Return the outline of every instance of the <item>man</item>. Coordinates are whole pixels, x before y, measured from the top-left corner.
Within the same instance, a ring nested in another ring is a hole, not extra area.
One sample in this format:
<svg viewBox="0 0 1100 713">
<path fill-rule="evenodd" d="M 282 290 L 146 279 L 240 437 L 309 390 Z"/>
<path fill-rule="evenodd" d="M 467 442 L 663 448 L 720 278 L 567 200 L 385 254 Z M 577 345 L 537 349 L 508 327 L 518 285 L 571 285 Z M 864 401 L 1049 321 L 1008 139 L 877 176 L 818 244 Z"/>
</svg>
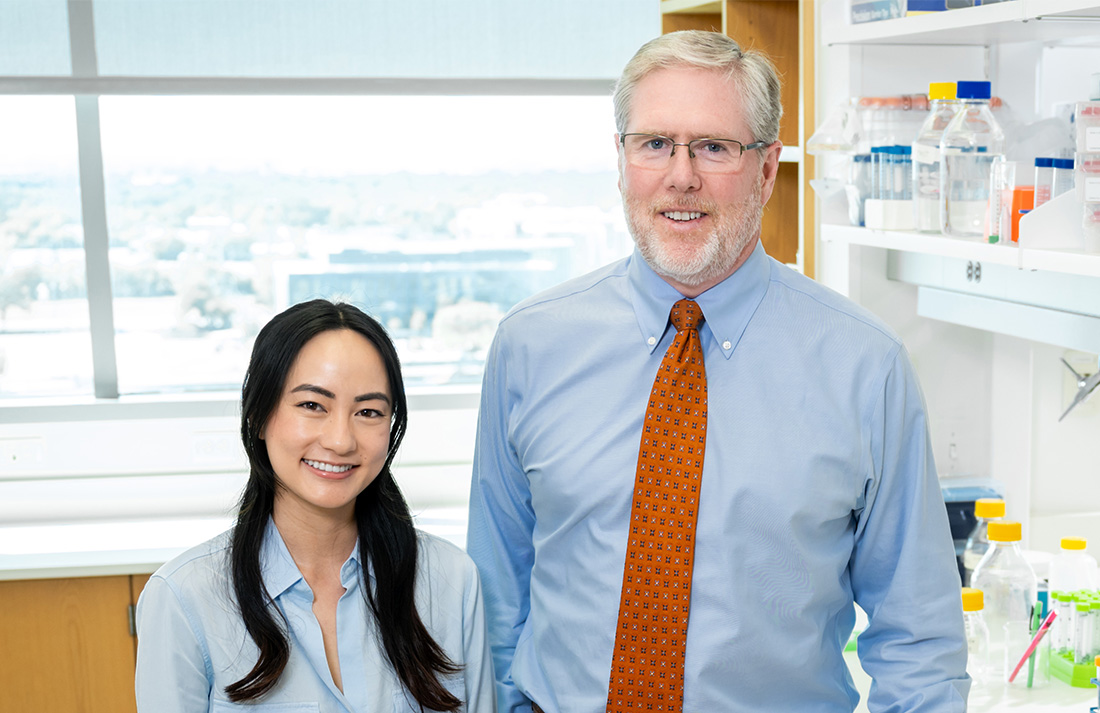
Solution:
<svg viewBox="0 0 1100 713">
<path fill-rule="evenodd" d="M 651 40 L 629 62 L 615 91 L 620 190 L 636 248 L 632 256 L 525 301 L 504 317 L 487 362 L 475 455 L 468 550 L 482 571 L 501 710 L 583 713 L 628 710 L 709 711 L 853 711 L 858 699 L 841 653 L 855 622 L 854 602 L 868 613 L 869 625 L 858 639 L 861 662 L 874 679 L 869 702 L 871 711 L 963 711 L 969 685 L 957 570 L 946 514 L 931 458 L 924 404 L 908 358 L 898 338 L 873 315 L 768 257 L 759 242 L 761 212 L 772 191 L 778 167 L 779 83 L 770 61 L 719 34 L 681 31 Z"/>
</svg>

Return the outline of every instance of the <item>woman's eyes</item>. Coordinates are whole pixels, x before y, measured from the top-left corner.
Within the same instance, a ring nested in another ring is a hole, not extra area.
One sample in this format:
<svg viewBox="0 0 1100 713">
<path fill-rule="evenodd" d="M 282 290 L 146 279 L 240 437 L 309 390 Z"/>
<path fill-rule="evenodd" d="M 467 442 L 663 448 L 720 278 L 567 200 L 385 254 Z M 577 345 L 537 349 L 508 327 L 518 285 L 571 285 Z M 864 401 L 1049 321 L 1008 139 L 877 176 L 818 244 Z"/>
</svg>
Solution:
<svg viewBox="0 0 1100 713">
<path fill-rule="evenodd" d="M 373 408 L 363 408 L 356 412 L 356 415 L 371 419 L 386 418 L 387 414 L 381 410 Z M 313 401 L 307 401 L 296 404 L 297 407 L 311 412 L 326 413 L 325 407 L 318 403 Z"/>
</svg>

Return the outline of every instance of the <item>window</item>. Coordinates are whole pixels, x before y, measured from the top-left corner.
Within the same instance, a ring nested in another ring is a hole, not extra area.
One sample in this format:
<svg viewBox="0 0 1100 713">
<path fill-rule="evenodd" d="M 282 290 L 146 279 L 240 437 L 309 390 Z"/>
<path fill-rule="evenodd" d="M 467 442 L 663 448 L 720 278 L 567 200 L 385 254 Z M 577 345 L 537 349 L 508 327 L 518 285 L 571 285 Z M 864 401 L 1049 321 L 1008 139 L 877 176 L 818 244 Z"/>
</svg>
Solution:
<svg viewBox="0 0 1100 713">
<path fill-rule="evenodd" d="M 91 350 L 79 184 L 77 176 L 76 126 L 72 98 L 51 96 L 0 97 L 0 213 L 0 395 L 89 395 L 93 392 Z"/>
<path fill-rule="evenodd" d="M 402 97 L 227 97 L 102 97 L 100 111 L 118 386 L 121 394 L 238 388 L 256 331 L 278 310 L 312 297 L 344 298 L 383 320 L 400 347 L 410 387 L 478 383 L 485 352 L 500 317 L 521 298 L 626 253 L 629 244 L 617 196 L 610 102 L 607 97 Z M 79 317 L 82 282 L 67 291 L 52 286 L 58 280 L 33 273 L 24 277 L 26 296 L 10 311 L 15 327 L 44 313 Z M 43 248 L 56 260 L 70 252 L 80 260 L 80 220 L 71 208 L 52 212 L 59 231 L 46 246 L 22 236 L 8 265 L 35 265 Z M 20 337 L 28 355 L 48 350 L 71 362 L 89 351 L 85 312 L 84 332 L 60 322 Z M 28 396 L 25 385 L 50 382 L 55 360 L 30 358 L 4 393 Z M 72 170 L 25 190 L 43 203 L 65 185 L 73 194 Z M 5 224 L 15 225 L 27 209 L 10 213 Z"/>
</svg>

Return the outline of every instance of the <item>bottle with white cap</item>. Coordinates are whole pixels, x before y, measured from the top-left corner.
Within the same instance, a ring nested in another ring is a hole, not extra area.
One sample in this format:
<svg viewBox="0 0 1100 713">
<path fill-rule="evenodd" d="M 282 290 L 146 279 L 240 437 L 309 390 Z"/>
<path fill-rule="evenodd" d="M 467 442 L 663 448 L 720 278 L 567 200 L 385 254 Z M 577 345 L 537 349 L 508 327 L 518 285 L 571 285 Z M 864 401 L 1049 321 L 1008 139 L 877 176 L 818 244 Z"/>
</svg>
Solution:
<svg viewBox="0 0 1100 713">
<path fill-rule="evenodd" d="M 971 587 L 982 590 L 984 597 L 984 616 L 990 632 L 990 654 L 988 659 L 995 680 L 1005 679 L 1006 625 L 1029 631 L 1033 608 L 1037 599 L 1038 581 L 1034 571 L 1021 552 L 1022 523 L 1011 521 L 995 521 L 988 524 L 988 537 L 992 545 L 975 568 L 971 580 Z"/>
<path fill-rule="evenodd" d="M 968 537 L 963 554 L 964 578 L 963 586 L 971 586 L 970 581 L 974 568 L 989 549 L 990 545 L 987 534 L 988 524 L 992 521 L 1001 520 L 1005 514 L 1005 504 L 1002 499 L 994 498 L 983 498 L 975 500 L 974 513 L 977 523 Z"/>
</svg>

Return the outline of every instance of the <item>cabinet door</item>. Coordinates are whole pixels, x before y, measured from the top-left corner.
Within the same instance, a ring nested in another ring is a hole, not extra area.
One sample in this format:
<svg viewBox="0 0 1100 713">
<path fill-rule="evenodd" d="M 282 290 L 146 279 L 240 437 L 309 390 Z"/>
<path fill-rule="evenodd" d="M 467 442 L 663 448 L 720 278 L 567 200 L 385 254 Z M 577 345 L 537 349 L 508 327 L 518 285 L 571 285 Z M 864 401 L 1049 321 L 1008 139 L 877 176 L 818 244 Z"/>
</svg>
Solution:
<svg viewBox="0 0 1100 713">
<path fill-rule="evenodd" d="M 134 641 L 129 632 L 128 607 L 131 601 L 131 577 L 121 576 L 0 582 L 0 710 L 34 713 L 126 713 L 136 711 L 133 680 L 135 663 Z"/>
</svg>

